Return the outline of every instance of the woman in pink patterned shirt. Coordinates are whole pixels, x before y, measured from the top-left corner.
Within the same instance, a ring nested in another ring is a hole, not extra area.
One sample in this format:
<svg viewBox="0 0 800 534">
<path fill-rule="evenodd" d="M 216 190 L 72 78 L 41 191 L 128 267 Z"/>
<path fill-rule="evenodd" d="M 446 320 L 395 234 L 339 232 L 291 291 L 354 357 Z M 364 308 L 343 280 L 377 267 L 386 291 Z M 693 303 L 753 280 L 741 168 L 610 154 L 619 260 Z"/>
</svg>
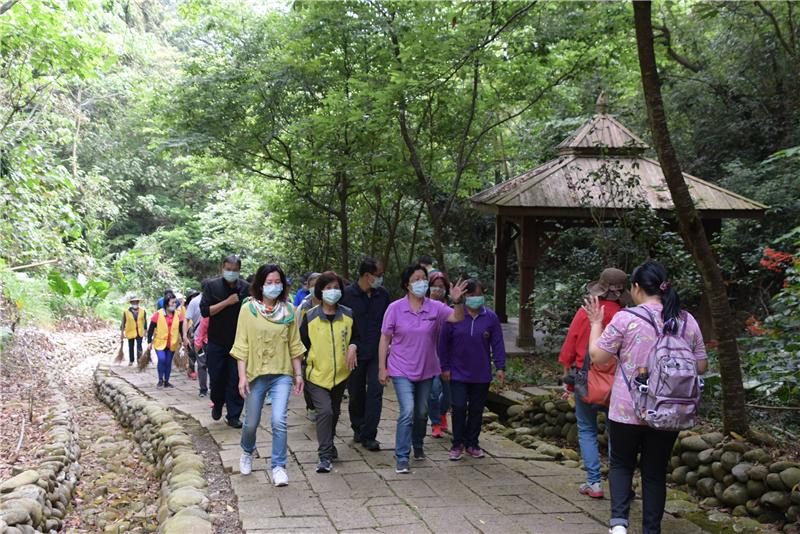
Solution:
<svg viewBox="0 0 800 534">
<path fill-rule="evenodd" d="M 643 534 L 660 534 L 666 494 L 666 469 L 678 432 L 660 430 L 649 427 L 636 417 L 632 398 L 622 373 L 632 382 L 639 368 L 647 368 L 649 355 L 656 343 L 658 334 L 649 322 L 631 313 L 617 313 L 603 331 L 603 309 L 596 297 L 588 299 L 584 308 L 591 322 L 590 351 L 592 362 L 602 363 L 614 357 L 620 359 L 612 389 L 609 411 L 609 430 L 611 449 L 609 480 L 611 496 L 610 534 L 627 534 L 630 503 L 633 495 L 631 487 L 638 453 L 643 489 Z M 707 357 L 701 332 L 697 322 L 691 314 L 682 310 L 678 293 L 669 282 L 665 268 L 655 261 L 647 261 L 634 270 L 631 279 L 631 294 L 640 315 L 652 317 L 661 332 L 676 335 L 682 331 L 696 359 L 698 374 L 707 370 Z"/>
</svg>

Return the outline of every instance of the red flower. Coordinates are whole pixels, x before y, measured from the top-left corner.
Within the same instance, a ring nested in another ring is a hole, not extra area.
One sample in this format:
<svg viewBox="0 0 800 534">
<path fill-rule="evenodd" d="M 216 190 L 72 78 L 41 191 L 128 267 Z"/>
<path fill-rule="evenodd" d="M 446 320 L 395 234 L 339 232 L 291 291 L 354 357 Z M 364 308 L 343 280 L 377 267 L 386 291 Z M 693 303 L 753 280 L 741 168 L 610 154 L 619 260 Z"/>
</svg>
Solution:
<svg viewBox="0 0 800 534">
<path fill-rule="evenodd" d="M 745 321 L 745 327 L 748 332 L 753 336 L 759 336 L 763 335 L 767 332 L 763 327 L 763 322 L 758 320 L 752 315 Z"/>
<path fill-rule="evenodd" d="M 774 272 L 784 272 L 787 267 L 794 261 L 793 255 L 789 253 L 777 251 L 769 247 L 766 247 L 763 252 L 763 257 L 759 263 L 763 267 Z"/>
</svg>

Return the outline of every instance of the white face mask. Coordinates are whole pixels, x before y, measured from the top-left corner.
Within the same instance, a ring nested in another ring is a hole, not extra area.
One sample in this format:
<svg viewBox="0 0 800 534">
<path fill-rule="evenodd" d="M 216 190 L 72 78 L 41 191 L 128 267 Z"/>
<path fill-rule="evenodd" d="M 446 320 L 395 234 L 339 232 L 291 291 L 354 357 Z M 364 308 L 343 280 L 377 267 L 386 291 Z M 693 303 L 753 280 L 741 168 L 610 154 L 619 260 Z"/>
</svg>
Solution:
<svg viewBox="0 0 800 534">
<path fill-rule="evenodd" d="M 335 304 L 341 299 L 342 293 L 340 289 L 328 289 L 322 291 L 322 298 L 324 302 L 331 305 Z"/>
<path fill-rule="evenodd" d="M 263 295 L 268 299 L 277 299 L 283 292 L 283 286 L 281 282 L 276 284 L 267 284 L 263 286 L 262 291 Z"/>
<path fill-rule="evenodd" d="M 426 294 L 428 290 L 429 284 L 427 280 L 419 280 L 411 283 L 411 290 L 414 295 L 422 299 Z"/>
<path fill-rule="evenodd" d="M 131 306 L 130 306 L 133 310 L 137 310 L 139 308 L 139 304 L 131 304 Z"/>
<path fill-rule="evenodd" d="M 383 276 L 378 277 L 376 276 L 372 282 L 371 285 L 372 289 L 376 289 L 382 286 L 384 281 Z"/>
</svg>

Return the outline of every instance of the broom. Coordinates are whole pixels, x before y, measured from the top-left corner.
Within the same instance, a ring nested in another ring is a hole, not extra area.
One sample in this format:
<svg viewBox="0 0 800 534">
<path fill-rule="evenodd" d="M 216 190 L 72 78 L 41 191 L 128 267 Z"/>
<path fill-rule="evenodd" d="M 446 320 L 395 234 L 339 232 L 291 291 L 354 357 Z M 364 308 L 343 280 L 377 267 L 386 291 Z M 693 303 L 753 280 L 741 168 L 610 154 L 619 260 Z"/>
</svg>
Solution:
<svg viewBox="0 0 800 534">
<path fill-rule="evenodd" d="M 120 340 L 120 345 L 115 358 L 114 359 L 114 363 L 118 364 L 123 362 L 124 358 L 124 354 L 123 349 L 124 340 Z"/>
<path fill-rule="evenodd" d="M 138 367 L 139 371 L 143 371 L 151 362 L 151 358 L 152 346 L 148 344 L 148 346 L 139 357 L 138 362 Z"/>
<path fill-rule="evenodd" d="M 188 365 L 188 356 L 184 347 L 180 347 L 173 361 L 173 368 L 180 370 L 185 370 Z"/>
</svg>

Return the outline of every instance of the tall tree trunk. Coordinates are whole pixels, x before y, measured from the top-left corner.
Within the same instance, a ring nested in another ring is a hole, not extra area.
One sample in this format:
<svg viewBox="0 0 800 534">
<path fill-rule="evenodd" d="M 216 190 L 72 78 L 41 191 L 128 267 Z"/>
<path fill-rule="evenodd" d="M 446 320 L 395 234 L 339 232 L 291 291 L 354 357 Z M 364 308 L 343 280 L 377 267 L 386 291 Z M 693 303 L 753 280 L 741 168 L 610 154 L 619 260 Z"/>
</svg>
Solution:
<svg viewBox="0 0 800 534">
<path fill-rule="evenodd" d="M 733 315 L 720 269 L 715 258 L 685 181 L 670 138 L 663 103 L 655 56 L 653 32 L 651 17 L 651 3 L 647 1 L 633 1 L 637 45 L 643 88 L 649 120 L 655 146 L 675 207 L 676 215 L 683 235 L 690 248 L 696 264 L 703 278 L 706 293 L 709 297 L 712 319 L 718 338 L 718 353 L 721 376 L 723 423 L 726 431 L 734 431 L 743 435 L 748 428 L 745 400 Z"/>
<path fill-rule="evenodd" d="M 342 173 L 338 189 L 339 203 L 339 218 L 341 230 L 340 251 L 340 270 L 339 274 L 345 279 L 349 279 L 350 275 L 349 270 L 349 239 L 350 241 L 349 232 L 348 199 L 349 180 L 346 174 Z"/>
<path fill-rule="evenodd" d="M 443 213 L 437 213 L 437 209 L 433 204 L 428 204 L 428 210 L 430 222 L 432 227 L 431 240 L 434 250 L 434 256 L 438 262 L 437 268 L 442 271 L 447 273 L 447 267 L 444 254 L 444 247 L 443 243 L 444 233 L 444 225 L 442 217 Z"/>
<path fill-rule="evenodd" d="M 410 244 L 408 259 L 407 265 L 412 265 L 417 263 L 416 259 L 414 258 L 420 221 L 425 206 L 425 202 L 421 202 L 415 221 L 413 228 Z M 401 269 L 405 266 L 399 265 L 398 268 Z"/>
</svg>

